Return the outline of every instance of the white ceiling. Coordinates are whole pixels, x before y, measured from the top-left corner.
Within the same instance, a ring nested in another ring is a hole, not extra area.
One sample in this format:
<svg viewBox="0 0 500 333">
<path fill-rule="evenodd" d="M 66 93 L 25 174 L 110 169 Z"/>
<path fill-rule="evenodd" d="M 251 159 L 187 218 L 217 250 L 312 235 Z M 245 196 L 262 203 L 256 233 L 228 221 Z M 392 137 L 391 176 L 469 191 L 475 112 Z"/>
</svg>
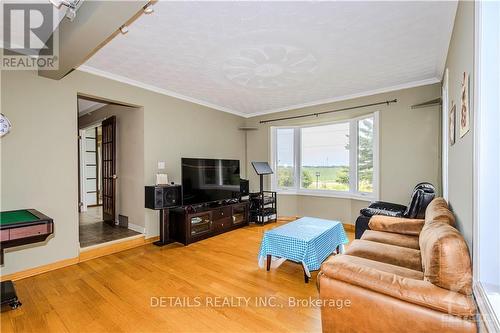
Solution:
<svg viewBox="0 0 500 333">
<path fill-rule="evenodd" d="M 456 10 L 457 2 L 437 2 L 159 2 L 154 5 L 155 12 L 150 15 L 143 15 L 130 26 L 127 35 L 120 34 L 88 60 L 80 69 L 116 79 L 221 110 L 245 116 L 268 113 L 408 87 L 438 82 L 442 76 Z"/>
<path fill-rule="evenodd" d="M 91 100 L 90 100 L 80 97 L 78 97 L 78 112 L 79 116 L 86 115 L 84 114 L 90 113 L 108 104 L 99 102 Z"/>
</svg>

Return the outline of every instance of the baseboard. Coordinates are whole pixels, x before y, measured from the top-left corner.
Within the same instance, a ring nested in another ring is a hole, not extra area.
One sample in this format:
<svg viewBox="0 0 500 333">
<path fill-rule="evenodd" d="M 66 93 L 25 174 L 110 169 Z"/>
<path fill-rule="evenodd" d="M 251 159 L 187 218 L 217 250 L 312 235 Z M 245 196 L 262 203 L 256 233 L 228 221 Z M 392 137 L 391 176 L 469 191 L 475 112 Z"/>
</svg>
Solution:
<svg viewBox="0 0 500 333">
<path fill-rule="evenodd" d="M 87 250 L 83 250 L 78 257 L 63 260 L 10 274 L 0 276 L 0 281 L 10 280 L 14 281 L 30 277 L 69 266 L 73 265 L 89 260 L 123 251 L 152 243 L 155 241 L 159 240 L 159 236 L 146 239 L 143 235 L 139 237 L 135 237 L 131 239 L 125 239 L 111 244 L 105 243 L 98 247 L 92 247 Z"/>
<path fill-rule="evenodd" d="M 121 241 L 120 240 L 110 243 L 106 243 L 91 247 L 82 249 L 81 250 L 79 258 L 79 262 L 81 262 L 93 259 L 112 254 L 130 249 L 141 246 L 151 243 L 158 239 L 154 237 L 146 240 L 144 235 L 139 236 L 131 237 Z"/>
<path fill-rule="evenodd" d="M 110 246 L 118 244 L 127 244 L 132 241 L 138 239 L 144 239 L 144 235 L 134 235 L 132 236 L 131 236 L 114 240 L 85 247 L 80 247 L 80 254 L 86 252 L 91 251 L 97 249 L 110 247 Z"/>
<path fill-rule="evenodd" d="M 288 222 L 296 220 L 300 218 L 301 217 L 295 216 L 279 216 L 278 219 L 279 221 Z"/>
<path fill-rule="evenodd" d="M 145 234 L 145 227 L 137 225 L 132 223 L 128 223 L 128 229 L 138 232 L 142 234 Z"/>
<path fill-rule="evenodd" d="M 0 281 L 12 280 L 14 281 L 37 275 L 58 269 L 73 265 L 79 263 L 79 257 L 74 258 L 66 259 L 45 265 L 40 266 L 36 267 L 10 274 L 0 276 Z"/>
</svg>

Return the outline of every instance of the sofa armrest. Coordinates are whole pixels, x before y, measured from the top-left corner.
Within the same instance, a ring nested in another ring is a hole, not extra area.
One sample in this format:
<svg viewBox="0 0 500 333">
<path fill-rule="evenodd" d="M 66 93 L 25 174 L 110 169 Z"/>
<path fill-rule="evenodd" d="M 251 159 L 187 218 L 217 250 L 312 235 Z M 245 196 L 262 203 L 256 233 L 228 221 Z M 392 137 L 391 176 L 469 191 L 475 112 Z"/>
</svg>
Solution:
<svg viewBox="0 0 500 333">
<path fill-rule="evenodd" d="M 329 278 L 340 281 L 382 294 L 407 302 L 449 314 L 462 317 L 472 317 L 476 314 L 476 309 L 472 298 L 463 294 L 438 287 L 427 281 L 408 278 L 349 261 L 349 256 L 341 255 L 333 258 L 324 263 L 321 268 L 321 279 Z"/>
<path fill-rule="evenodd" d="M 419 235 L 424 225 L 425 220 L 421 219 L 410 219 L 398 217 L 392 217 L 379 215 L 375 215 L 370 219 L 369 224 L 370 229 L 372 230 L 388 232 L 417 236 Z"/>
<path fill-rule="evenodd" d="M 360 210 L 361 215 L 369 217 L 376 215 L 380 215 L 400 217 L 403 216 L 404 212 L 406 211 L 407 207 L 402 205 L 379 201 L 377 201 L 370 204 L 369 207 Z"/>
<path fill-rule="evenodd" d="M 408 208 L 406 206 L 399 204 L 392 203 L 388 202 L 380 201 L 374 201 L 376 202 L 372 202 L 369 206 L 369 208 L 382 209 L 396 211 L 404 211 Z"/>
</svg>

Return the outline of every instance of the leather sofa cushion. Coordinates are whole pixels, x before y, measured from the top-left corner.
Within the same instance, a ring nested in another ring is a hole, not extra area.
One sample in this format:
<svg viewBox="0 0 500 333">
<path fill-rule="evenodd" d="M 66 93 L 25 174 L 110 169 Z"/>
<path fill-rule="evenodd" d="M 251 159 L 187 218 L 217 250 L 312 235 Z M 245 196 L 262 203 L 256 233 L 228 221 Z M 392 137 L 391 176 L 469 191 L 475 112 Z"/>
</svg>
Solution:
<svg viewBox="0 0 500 333">
<path fill-rule="evenodd" d="M 370 219 L 369 224 L 370 229 L 380 231 L 396 233 L 410 235 L 418 236 L 424 224 L 424 219 L 412 219 L 396 217 L 391 217 L 379 215 L 375 215 Z"/>
<path fill-rule="evenodd" d="M 408 278 L 419 280 L 423 280 L 423 272 L 409 269 L 404 267 L 393 265 L 372 260 L 364 258 L 347 255 L 343 254 L 345 255 L 333 256 L 331 257 L 322 264 L 321 270 L 330 269 L 326 266 L 342 263 L 350 262 L 356 265 L 364 266 L 379 270 L 385 272 Z"/>
<path fill-rule="evenodd" d="M 475 304 L 471 296 L 467 296 L 459 293 L 452 293 L 448 290 L 438 287 L 427 281 L 413 279 L 382 271 L 378 269 L 358 264 L 350 260 L 343 259 L 344 255 L 335 256 L 321 267 L 322 274 L 318 277 L 322 280 L 329 278 L 340 281 L 382 294 L 390 296 L 403 301 L 408 302 L 449 314 L 457 316 L 470 317 L 474 316 L 476 312 Z M 323 281 L 320 281 L 320 295 L 324 287 Z M 417 311 L 413 316 L 419 316 Z M 392 320 L 390 317 L 385 320 Z"/>
<path fill-rule="evenodd" d="M 328 306 L 321 306 L 322 332 L 327 333 L 339 332 L 346 333 L 362 332 L 415 333 L 428 333 L 432 332 L 447 333 L 477 333 L 475 318 L 465 318 L 461 316 L 454 316 L 424 305 L 405 300 L 335 279 L 323 275 L 317 275 L 321 285 L 320 298 L 325 301 L 334 300 L 350 300 L 350 306 L 341 308 Z M 466 296 L 459 294 L 455 294 L 465 298 Z M 445 308 L 449 304 L 443 304 Z"/>
<path fill-rule="evenodd" d="M 425 215 L 425 223 L 440 222 L 444 222 L 452 226 L 455 226 L 455 218 L 453 214 L 449 209 L 446 200 L 442 198 L 435 198 L 427 207 Z"/>
<path fill-rule="evenodd" d="M 422 257 L 422 262 L 424 273 L 424 279 L 440 287 L 467 295 L 472 295 L 472 277 L 471 262 L 467 245 L 462 235 L 456 229 L 444 222 L 433 222 L 425 225 L 420 235 L 419 241 Z"/>
<path fill-rule="evenodd" d="M 354 240 L 348 247 L 344 254 L 369 259 L 384 263 L 408 268 L 412 270 L 422 271 L 421 254 L 419 250 L 407 248 L 359 239 L 360 240 Z"/>
<path fill-rule="evenodd" d="M 398 246 L 419 250 L 419 238 L 416 236 L 400 234 L 388 232 L 379 231 L 371 230 L 366 230 L 361 238 L 362 240 L 366 240 L 381 243 Z"/>
</svg>

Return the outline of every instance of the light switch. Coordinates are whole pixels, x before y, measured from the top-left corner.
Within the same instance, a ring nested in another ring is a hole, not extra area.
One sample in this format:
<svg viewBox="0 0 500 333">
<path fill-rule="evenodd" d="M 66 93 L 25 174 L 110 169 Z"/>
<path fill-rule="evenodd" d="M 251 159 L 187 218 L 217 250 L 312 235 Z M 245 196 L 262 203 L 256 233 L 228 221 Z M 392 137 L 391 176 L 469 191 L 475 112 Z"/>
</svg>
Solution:
<svg viewBox="0 0 500 333">
<path fill-rule="evenodd" d="M 158 161 L 158 169 L 160 170 L 164 170 L 165 168 L 165 162 L 163 161 Z"/>
</svg>

